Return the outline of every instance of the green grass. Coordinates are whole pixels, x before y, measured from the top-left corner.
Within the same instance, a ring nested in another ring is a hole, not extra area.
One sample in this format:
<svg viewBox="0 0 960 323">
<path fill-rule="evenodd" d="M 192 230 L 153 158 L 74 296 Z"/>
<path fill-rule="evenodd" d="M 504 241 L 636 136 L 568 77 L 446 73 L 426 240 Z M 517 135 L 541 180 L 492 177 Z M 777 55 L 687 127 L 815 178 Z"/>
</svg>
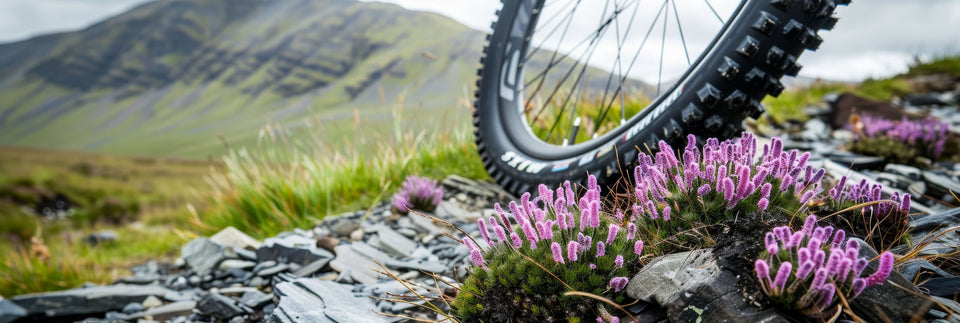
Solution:
<svg viewBox="0 0 960 323">
<path fill-rule="evenodd" d="M 200 215 L 205 233 L 211 233 L 231 225 L 260 239 L 296 227 L 308 227 L 326 216 L 361 209 L 367 209 L 390 197 L 409 174 L 441 179 L 451 173 L 477 179 L 487 177 L 476 151 L 470 127 L 464 122 L 440 123 L 453 125 L 454 129 L 437 129 L 414 131 L 402 124 L 402 109 L 394 107 L 392 127 L 385 128 L 392 133 L 375 133 L 371 148 L 361 149 L 364 144 L 339 148 L 308 141 L 276 139 L 282 144 L 256 150 L 241 149 L 224 158 L 225 170 L 212 175 L 208 180 L 214 188 L 214 205 L 211 211 Z M 354 130 L 375 128 L 363 123 L 354 125 Z"/>
<path fill-rule="evenodd" d="M 777 97 L 768 97 L 764 99 L 763 103 L 767 108 L 768 115 L 776 122 L 780 123 L 791 120 L 805 121 L 809 118 L 804 112 L 802 108 L 813 105 L 822 105 L 822 98 L 825 94 L 834 93 L 850 92 L 863 97 L 875 100 L 888 100 L 894 97 L 900 97 L 914 91 L 906 79 L 910 77 L 935 74 L 951 74 L 955 76 L 960 76 L 960 56 L 950 56 L 944 55 L 925 61 L 918 61 L 911 64 L 906 73 L 886 78 L 875 79 L 871 78 L 854 85 L 844 83 L 824 82 L 816 82 L 810 86 L 787 90 Z"/>
<path fill-rule="evenodd" d="M 0 295 L 7 297 L 25 293 L 56 290 L 76 287 L 86 282 L 106 284 L 121 276 L 129 275 L 128 267 L 149 260 L 171 261 L 195 229 L 188 224 L 193 217 L 187 207 L 188 203 L 200 210 L 206 210 L 210 188 L 202 179 L 218 164 L 206 161 L 141 157 L 128 157 L 16 147 L 0 147 L 0 255 Z M 45 220 L 27 210 L 41 197 L 35 192 L 62 193 L 78 204 L 75 214 L 67 220 Z M 82 241 L 90 233 L 106 229 L 118 232 L 118 242 L 92 247 Z M 49 249 L 49 257 L 35 256 L 30 252 L 41 245 Z M 33 237 L 42 237 L 42 243 L 31 242 Z M 122 220 L 124 226 L 117 226 L 116 219 Z M 136 225 L 126 225 L 135 220 Z"/>
</svg>

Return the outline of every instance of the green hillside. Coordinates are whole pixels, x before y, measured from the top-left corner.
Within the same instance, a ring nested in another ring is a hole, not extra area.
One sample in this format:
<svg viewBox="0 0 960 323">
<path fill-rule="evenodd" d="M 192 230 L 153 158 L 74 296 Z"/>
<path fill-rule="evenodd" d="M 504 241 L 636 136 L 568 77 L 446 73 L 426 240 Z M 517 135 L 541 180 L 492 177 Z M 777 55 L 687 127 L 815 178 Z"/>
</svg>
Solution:
<svg viewBox="0 0 960 323">
<path fill-rule="evenodd" d="M 220 136 L 233 145 L 251 144 L 267 122 L 288 130 L 304 127 L 337 128 L 339 123 L 350 123 L 355 111 L 368 118 L 385 112 L 401 93 L 408 104 L 430 110 L 454 107 L 474 73 L 482 34 L 440 15 L 406 10 L 395 5 L 339 0 L 168 0 L 149 3 L 81 31 L 44 36 L 0 46 L 0 144 L 88 150 L 126 154 L 200 156 L 224 152 Z"/>
</svg>

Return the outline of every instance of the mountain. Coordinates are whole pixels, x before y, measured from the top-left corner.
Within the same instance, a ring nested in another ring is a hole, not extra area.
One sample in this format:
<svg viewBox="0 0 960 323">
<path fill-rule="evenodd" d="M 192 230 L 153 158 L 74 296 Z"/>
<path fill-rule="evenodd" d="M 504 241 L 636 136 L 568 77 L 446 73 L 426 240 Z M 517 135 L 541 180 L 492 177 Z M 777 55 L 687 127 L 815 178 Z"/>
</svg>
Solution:
<svg viewBox="0 0 960 323">
<path fill-rule="evenodd" d="M 308 127 L 347 129 L 355 114 L 382 119 L 402 94 L 406 103 L 424 110 L 417 119 L 424 121 L 441 112 L 470 113 L 464 109 L 452 110 L 472 85 L 484 34 L 438 14 L 407 10 L 397 5 L 349 0 L 156 0 L 79 31 L 46 35 L 0 46 L 0 144 L 146 155 L 207 156 L 223 153 L 222 139 L 233 145 L 254 144 L 259 132 L 268 122 L 289 129 Z"/>
</svg>

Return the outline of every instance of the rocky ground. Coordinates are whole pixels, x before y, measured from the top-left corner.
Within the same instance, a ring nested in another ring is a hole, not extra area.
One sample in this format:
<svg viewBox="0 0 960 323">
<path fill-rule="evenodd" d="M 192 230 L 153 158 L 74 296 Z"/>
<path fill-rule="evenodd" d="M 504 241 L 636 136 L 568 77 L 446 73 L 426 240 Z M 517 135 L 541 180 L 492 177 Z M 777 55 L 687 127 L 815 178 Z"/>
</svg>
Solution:
<svg viewBox="0 0 960 323">
<path fill-rule="evenodd" d="M 418 305 L 426 304 L 400 282 L 373 269 L 416 283 L 412 290 L 428 299 L 453 290 L 438 279 L 453 285 L 468 272 L 469 249 L 443 234 L 461 235 L 448 225 L 423 216 L 395 214 L 386 202 L 370 210 L 357 211 L 330 218 L 314 229 L 297 229 L 260 242 L 230 227 L 211 237 L 196 239 L 183 247 L 180 259 L 174 264 L 147 263 L 133 269 L 133 275 L 106 286 L 88 286 L 61 292 L 25 295 L 0 300 L 0 323 L 19 321 L 61 321 L 112 322 L 116 321 L 227 322 L 270 321 L 275 322 L 350 322 L 403 321 L 400 316 L 432 320 L 442 317 Z M 854 183 L 864 179 L 884 184 L 885 194 L 910 192 L 912 196 L 911 245 L 932 241 L 919 252 L 920 257 L 960 251 L 960 234 L 945 228 L 960 226 L 960 203 L 949 192 L 960 192 L 960 164 L 934 163 L 927 169 L 888 163 L 882 158 L 842 152 L 855 135 L 843 126 L 852 111 L 865 112 L 866 104 L 854 97 L 832 97 L 830 109 L 812 108 L 807 111 L 817 118 L 760 135 L 783 137 L 787 148 L 812 152 L 814 167 L 823 167 L 833 179 L 846 174 Z M 642 300 L 629 308 L 641 322 L 680 321 L 720 321 L 781 322 L 794 320 L 772 309 L 760 310 L 737 286 L 737 274 L 720 268 L 708 249 L 654 259 L 633 278 L 627 288 L 629 296 Z M 899 266 L 890 283 L 867 291 L 850 304 L 869 322 L 902 321 L 960 322 L 960 304 L 952 300 L 960 291 L 960 278 L 919 257 Z M 432 215 L 478 237 L 477 218 L 493 214 L 493 204 L 514 199 L 495 185 L 451 176 L 442 181 L 446 198 Z M 957 91 L 908 97 L 895 105 L 875 108 L 902 113 L 935 115 L 951 123 L 953 132 L 960 132 Z M 383 299 L 401 297 L 410 302 L 394 302 Z M 906 246 L 894 252 L 906 253 Z"/>
</svg>

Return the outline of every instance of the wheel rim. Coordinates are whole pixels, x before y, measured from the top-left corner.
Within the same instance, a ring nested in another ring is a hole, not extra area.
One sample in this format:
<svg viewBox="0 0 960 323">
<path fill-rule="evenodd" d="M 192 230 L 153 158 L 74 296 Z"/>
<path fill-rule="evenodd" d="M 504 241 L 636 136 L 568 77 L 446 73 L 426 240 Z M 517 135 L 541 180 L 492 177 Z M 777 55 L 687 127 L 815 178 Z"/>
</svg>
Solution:
<svg viewBox="0 0 960 323">
<path fill-rule="evenodd" d="M 545 3 L 541 0 L 523 10 L 523 4 L 513 30 L 526 24 L 526 30 L 511 34 L 511 42 L 506 45 L 502 74 L 515 78 L 513 88 L 501 86 L 501 107 L 507 126 L 519 131 L 508 132 L 519 149 L 534 157 L 555 158 L 568 158 L 601 146 L 633 127 L 657 107 L 670 104 L 670 95 L 678 94 L 684 80 L 688 78 L 717 42 L 743 7 L 740 1 L 703 0 L 699 2 L 700 16 L 709 16 L 713 22 L 708 25 L 685 24 L 698 7 L 690 2 L 680 9 L 673 0 L 645 2 L 638 0 L 608 0 L 602 6 L 592 1 L 570 0 Z M 637 95 L 638 75 L 649 74 L 650 67 L 656 69 L 655 85 L 645 90 L 651 95 L 647 98 Z M 676 64 L 677 59 L 686 66 L 664 68 L 664 64 Z M 644 59 L 645 55 L 655 51 L 656 60 Z M 582 21 L 592 21 L 592 26 L 582 30 Z M 511 55 L 511 46 L 521 47 Z M 522 21 L 524 13 L 530 22 Z M 671 79 L 677 82 L 667 84 Z"/>
</svg>

